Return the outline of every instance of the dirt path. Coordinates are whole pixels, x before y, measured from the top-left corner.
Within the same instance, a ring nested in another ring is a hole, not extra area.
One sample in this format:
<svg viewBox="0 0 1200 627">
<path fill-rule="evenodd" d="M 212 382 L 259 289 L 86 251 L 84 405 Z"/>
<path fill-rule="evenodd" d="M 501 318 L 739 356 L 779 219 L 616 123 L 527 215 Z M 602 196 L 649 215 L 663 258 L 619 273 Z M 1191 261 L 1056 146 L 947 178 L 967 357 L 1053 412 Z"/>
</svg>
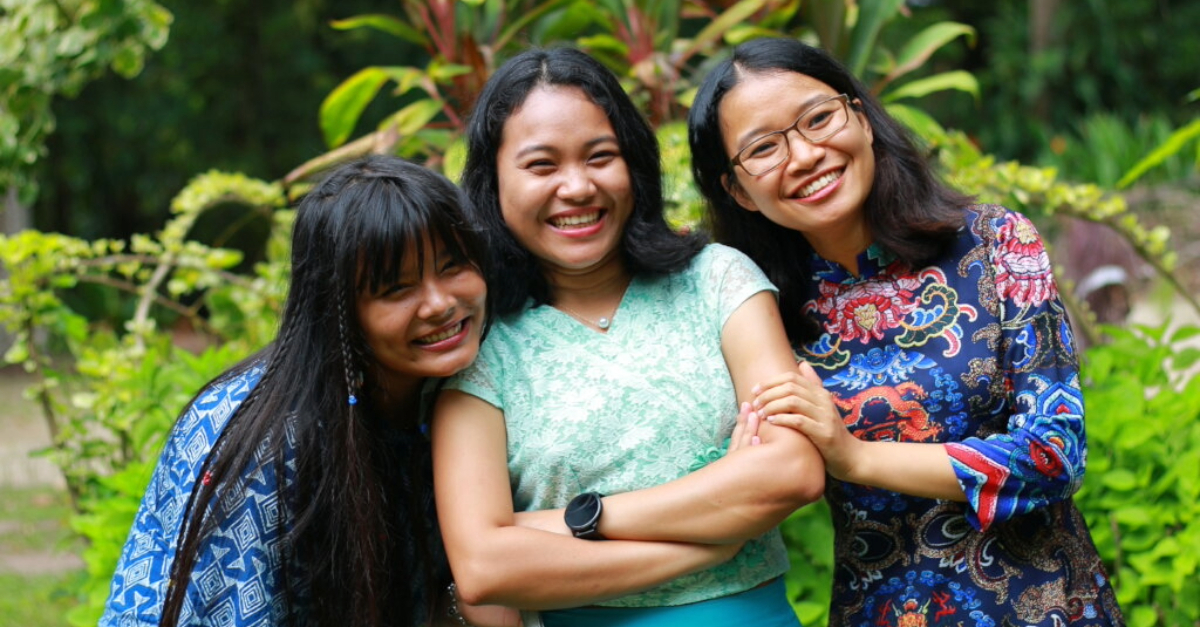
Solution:
<svg viewBox="0 0 1200 627">
<path fill-rule="evenodd" d="M 30 455 L 34 452 L 47 446 L 51 443 L 49 430 L 35 404 L 23 397 L 23 391 L 32 381 L 31 377 L 18 368 L 0 368 L 0 489 L 44 489 L 48 491 L 64 490 L 65 484 L 57 468 L 47 459 Z M 82 568 L 85 564 L 78 555 L 54 549 L 40 550 L 10 549 L 0 551 L 0 573 L 13 573 L 27 575 L 39 575 L 63 573 Z M 0 539 L 29 533 L 28 523 L 0 519 Z M 38 522 L 38 525 L 64 525 L 65 521 Z M 57 535 L 54 530 L 40 530 L 36 532 Z M 0 541 L 0 546 L 7 547 L 9 543 Z M 32 507 L 38 507 L 36 499 Z"/>
<path fill-rule="evenodd" d="M 0 487 L 22 487 L 45 486 L 63 488 L 64 484 L 60 473 L 49 460 L 39 457 L 31 457 L 31 453 L 50 445 L 50 433 L 36 405 L 23 397 L 23 391 L 33 381 L 32 377 L 20 369 L 10 366 L 0 369 L 0 445 Z"/>
</svg>

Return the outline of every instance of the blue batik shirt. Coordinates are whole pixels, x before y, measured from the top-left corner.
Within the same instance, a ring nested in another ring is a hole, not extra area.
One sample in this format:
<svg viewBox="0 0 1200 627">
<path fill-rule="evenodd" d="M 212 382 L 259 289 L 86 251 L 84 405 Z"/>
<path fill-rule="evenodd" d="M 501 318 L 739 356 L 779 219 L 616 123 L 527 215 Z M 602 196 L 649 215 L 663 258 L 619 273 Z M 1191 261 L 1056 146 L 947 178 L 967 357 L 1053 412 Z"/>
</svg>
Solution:
<svg viewBox="0 0 1200 627">
<path fill-rule="evenodd" d="M 173 430 L 152 477 L 119 560 L 100 626 L 158 626 L 179 538 L 187 512 L 189 499 L 204 463 L 225 426 L 263 374 L 264 365 L 258 364 L 215 382 L 195 399 Z M 223 494 L 227 514 L 200 549 L 191 573 L 178 625 L 249 627 L 285 623 L 281 550 L 285 528 L 278 523 L 283 512 L 276 466 L 268 456 L 272 444 L 264 440 L 257 449 L 251 471 L 244 478 L 244 489 Z M 285 488 L 294 481 L 295 443 L 291 430 L 284 432 L 289 441 L 284 448 Z"/>
</svg>

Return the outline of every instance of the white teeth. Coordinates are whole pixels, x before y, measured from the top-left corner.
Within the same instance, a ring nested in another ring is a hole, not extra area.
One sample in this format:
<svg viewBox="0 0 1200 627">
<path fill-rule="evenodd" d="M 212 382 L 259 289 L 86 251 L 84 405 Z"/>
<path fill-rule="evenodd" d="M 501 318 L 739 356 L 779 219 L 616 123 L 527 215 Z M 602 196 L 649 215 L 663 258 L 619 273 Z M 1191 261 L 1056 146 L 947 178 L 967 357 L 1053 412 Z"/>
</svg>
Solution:
<svg viewBox="0 0 1200 627">
<path fill-rule="evenodd" d="M 458 334 L 462 329 L 464 325 L 464 321 L 460 321 L 458 324 L 442 332 L 420 338 L 416 342 L 420 344 L 431 344 L 446 340 Z"/>
<path fill-rule="evenodd" d="M 600 212 L 586 214 L 571 216 L 561 216 L 552 218 L 551 223 L 558 228 L 568 228 L 592 225 L 600 220 Z"/>
<path fill-rule="evenodd" d="M 820 178 L 801 189 L 799 195 L 801 198 L 811 196 L 835 181 L 841 176 L 841 171 L 832 172 Z"/>
</svg>

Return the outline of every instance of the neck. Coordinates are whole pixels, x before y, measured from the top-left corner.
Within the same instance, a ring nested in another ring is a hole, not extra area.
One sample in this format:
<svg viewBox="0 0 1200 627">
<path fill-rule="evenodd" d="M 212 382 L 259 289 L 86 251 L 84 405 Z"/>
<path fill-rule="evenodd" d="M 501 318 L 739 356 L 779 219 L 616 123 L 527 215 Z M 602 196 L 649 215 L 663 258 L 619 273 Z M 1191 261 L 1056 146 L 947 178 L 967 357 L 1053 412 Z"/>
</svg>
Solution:
<svg viewBox="0 0 1200 627">
<path fill-rule="evenodd" d="M 559 270 L 547 274 L 554 304 L 578 308 L 596 307 L 620 301 L 631 279 L 621 259 L 617 257 L 580 272 L 566 272 Z"/>
<path fill-rule="evenodd" d="M 413 426 L 406 423 L 411 422 L 415 424 L 419 410 L 420 400 L 420 391 L 423 378 L 402 383 L 392 382 L 375 386 L 371 393 L 372 406 L 376 409 L 385 420 L 396 423 L 403 427 Z M 398 424 L 402 420 L 405 424 Z"/>
<path fill-rule="evenodd" d="M 858 256 L 868 248 L 871 242 L 871 238 L 865 223 L 860 221 L 855 224 L 836 233 L 820 234 L 803 233 L 806 239 L 817 254 L 823 258 L 838 264 L 854 275 L 859 276 Z"/>
</svg>

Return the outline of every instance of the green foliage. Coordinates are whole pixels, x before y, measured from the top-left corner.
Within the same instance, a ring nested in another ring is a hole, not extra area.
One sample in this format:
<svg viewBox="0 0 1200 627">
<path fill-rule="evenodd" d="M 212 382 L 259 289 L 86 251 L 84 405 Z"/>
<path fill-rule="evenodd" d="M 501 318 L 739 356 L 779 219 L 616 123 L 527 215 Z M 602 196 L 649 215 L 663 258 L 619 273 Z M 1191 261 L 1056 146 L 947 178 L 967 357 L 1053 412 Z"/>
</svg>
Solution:
<svg viewBox="0 0 1200 627">
<path fill-rule="evenodd" d="M 15 185 L 23 201 L 29 202 L 37 190 L 29 169 L 45 152 L 45 138 L 54 128 L 55 120 L 50 107 L 52 98 L 57 94 L 74 95 L 88 82 L 111 70 L 125 78 L 132 78 L 141 72 L 147 53 L 161 48 L 166 42 L 172 15 L 152 0 L 0 0 L 0 191 Z"/>
<path fill-rule="evenodd" d="M 196 177 L 171 204 L 175 217 L 158 234 L 134 236 L 129 243 L 104 240 L 88 242 L 60 235 L 28 231 L 10 237 L 0 236 L 0 258 L 10 278 L 0 288 L 0 319 L 16 339 L 4 359 L 37 374 L 37 382 L 29 391 L 41 404 L 55 441 L 46 453 L 63 470 L 76 515 L 72 529 L 86 541 L 87 580 L 81 587 L 84 603 L 69 614 L 72 625 L 96 624 L 120 550 L 158 454 L 177 415 L 204 383 L 271 340 L 286 287 L 287 239 L 292 212 L 279 210 L 286 204 L 281 187 L 234 174 L 211 172 Z M 241 258 L 235 251 L 209 248 L 187 238 L 193 225 L 205 210 L 232 202 L 272 214 L 276 228 L 269 243 L 270 261 L 259 265 L 252 277 L 228 272 Z M 98 285 L 133 298 L 129 319 L 116 328 L 92 322 L 71 307 L 66 293 L 82 284 Z M 194 355 L 173 331 L 194 329 L 203 347 Z M 175 320 L 174 329 L 160 328 L 159 320 Z"/>
<path fill-rule="evenodd" d="M 1157 182 L 1184 179 L 1188 173 L 1189 165 L 1180 153 L 1189 140 L 1200 134 L 1200 122 L 1193 124 L 1191 129 L 1186 128 L 1175 131 L 1167 117 L 1161 114 L 1140 116 L 1132 125 L 1111 113 L 1099 113 L 1079 120 L 1069 132 L 1058 135 L 1051 139 L 1049 148 L 1038 161 L 1044 165 L 1055 167 L 1062 177 L 1075 181 L 1092 183 L 1109 189 L 1121 189 L 1153 168 L 1158 167 L 1152 176 L 1147 177 L 1146 182 Z"/>
<path fill-rule="evenodd" d="M 1200 355 L 1194 340 L 1200 333 L 1196 326 L 1168 327 L 1105 328 L 1112 342 L 1089 349 L 1083 362 L 1089 452 L 1086 481 L 1076 499 L 1116 585 L 1118 598 L 1131 627 L 1180 626 L 1200 624 L 1200 574 L 1197 570 L 1200 542 L 1200 379 L 1194 376 Z"/>
<path fill-rule="evenodd" d="M 833 554 L 834 534 L 828 504 L 824 499 L 793 513 L 780 527 L 787 546 L 791 568 L 785 576 L 788 597 L 802 625 L 809 627 L 818 627 L 827 624 L 833 572 Z"/>
</svg>

